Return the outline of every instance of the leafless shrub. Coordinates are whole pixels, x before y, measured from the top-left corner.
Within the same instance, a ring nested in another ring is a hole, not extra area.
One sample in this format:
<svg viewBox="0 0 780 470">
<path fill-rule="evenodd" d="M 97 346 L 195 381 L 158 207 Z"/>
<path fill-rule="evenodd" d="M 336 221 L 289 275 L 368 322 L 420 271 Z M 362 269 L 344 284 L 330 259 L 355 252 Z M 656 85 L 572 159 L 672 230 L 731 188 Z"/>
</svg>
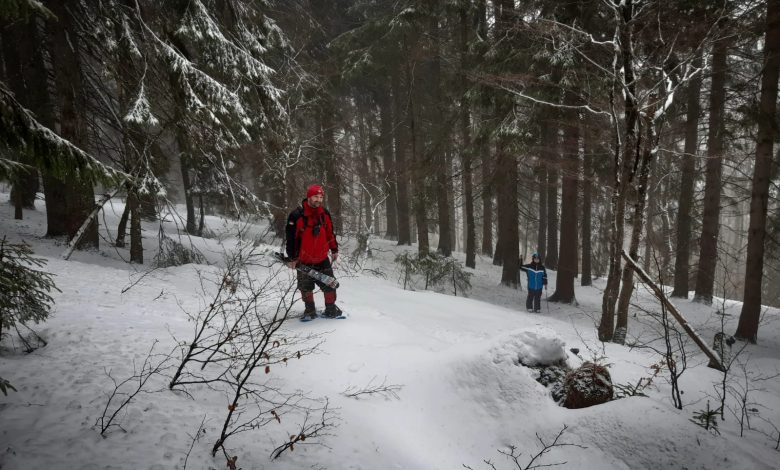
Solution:
<svg viewBox="0 0 780 470">
<path fill-rule="evenodd" d="M 369 383 L 362 387 L 350 386 L 341 393 L 348 397 L 357 399 L 364 395 L 375 395 L 380 396 L 386 399 L 399 399 L 398 393 L 404 387 L 401 385 L 391 384 L 387 384 L 387 378 L 386 376 L 380 384 L 374 384 L 377 377 L 373 377 L 369 382 Z"/>
<path fill-rule="evenodd" d="M 128 406 L 135 400 L 138 395 L 160 391 L 147 389 L 147 383 L 155 376 L 162 373 L 168 366 L 170 361 L 170 355 L 153 354 L 157 344 L 155 340 L 139 369 L 133 360 L 133 375 L 119 382 L 113 376 L 111 370 L 106 370 L 106 374 L 113 383 L 113 389 L 109 394 L 101 416 L 96 421 L 95 426 L 99 427 L 101 435 L 105 437 L 107 432 L 115 426 L 125 431 L 119 422 L 120 415 L 127 411 Z"/>
<path fill-rule="evenodd" d="M 576 447 L 586 449 L 587 447 L 578 444 L 559 442 L 563 434 L 568 428 L 565 424 L 562 428 L 551 442 L 546 442 L 537 432 L 536 436 L 542 448 L 525 463 L 521 462 L 522 452 L 519 452 L 516 446 L 509 446 L 508 450 L 498 450 L 498 452 L 506 457 L 512 462 L 513 468 L 524 470 L 528 470 L 545 467 L 549 467 L 568 464 L 567 461 L 548 464 L 543 464 L 540 462 L 543 456 L 558 447 Z M 490 468 L 494 470 L 498 469 L 494 463 L 488 459 L 482 461 Z M 463 463 L 463 468 L 474 470 L 473 468 Z"/>
</svg>

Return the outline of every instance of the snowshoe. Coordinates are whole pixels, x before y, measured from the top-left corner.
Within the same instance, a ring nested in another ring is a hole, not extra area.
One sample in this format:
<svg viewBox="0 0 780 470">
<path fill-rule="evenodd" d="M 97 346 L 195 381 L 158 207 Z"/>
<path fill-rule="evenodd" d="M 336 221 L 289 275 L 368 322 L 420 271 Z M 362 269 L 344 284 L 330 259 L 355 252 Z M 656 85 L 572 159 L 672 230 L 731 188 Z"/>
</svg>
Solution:
<svg viewBox="0 0 780 470">
<path fill-rule="evenodd" d="M 342 310 L 334 304 L 329 304 L 331 305 L 327 305 L 323 313 L 322 314 L 323 318 L 334 319 L 344 319 L 346 318 L 343 314 Z"/>
</svg>

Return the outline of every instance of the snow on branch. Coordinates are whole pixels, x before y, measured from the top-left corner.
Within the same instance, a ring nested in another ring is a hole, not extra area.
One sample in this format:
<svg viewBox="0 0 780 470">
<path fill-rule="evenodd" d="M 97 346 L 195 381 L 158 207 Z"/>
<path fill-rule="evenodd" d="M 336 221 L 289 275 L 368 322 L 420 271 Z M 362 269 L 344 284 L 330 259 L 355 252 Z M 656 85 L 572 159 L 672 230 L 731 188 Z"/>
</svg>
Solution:
<svg viewBox="0 0 780 470">
<path fill-rule="evenodd" d="M 603 115 L 608 116 L 611 122 L 613 115 L 606 111 L 587 105 L 567 105 L 559 103 L 556 103 L 534 97 L 523 92 L 523 91 L 512 88 L 500 83 L 495 83 L 494 86 L 521 98 L 526 99 L 535 103 L 563 109 L 568 109 L 583 110 L 596 115 Z"/>
<path fill-rule="evenodd" d="M 160 123 L 157 118 L 152 114 L 150 105 L 146 96 L 144 83 L 142 79 L 139 89 L 138 95 L 126 114 L 123 119 L 127 123 L 132 123 L 142 125 L 155 126 Z"/>
<path fill-rule="evenodd" d="M 214 48 L 216 52 L 213 57 L 225 71 L 237 74 L 239 70 L 243 70 L 250 79 L 264 78 L 274 73 L 274 70 L 255 58 L 252 54 L 225 36 L 217 23 L 212 17 L 205 5 L 199 0 L 190 2 L 179 27 L 176 31 L 176 34 L 204 43 L 205 49 Z"/>
<path fill-rule="evenodd" d="M 569 30 L 587 38 L 588 38 L 589 42 L 596 45 L 602 45 L 615 46 L 615 42 L 611 40 L 607 41 L 600 41 L 594 38 L 592 34 L 584 31 L 580 29 L 557 21 L 544 18 L 539 18 L 539 21 L 552 24 Z"/>
<path fill-rule="evenodd" d="M 114 169 L 102 163 L 37 121 L 30 112 L 17 101 L 9 90 L 0 83 L 0 135 L 0 143 L 8 147 L 25 154 L 31 159 L 30 164 L 61 177 L 70 175 L 110 184 L 117 184 L 130 176 L 123 172 Z M 19 170 L 16 166 L 4 160 L 0 165 L 0 176 Z"/>
</svg>

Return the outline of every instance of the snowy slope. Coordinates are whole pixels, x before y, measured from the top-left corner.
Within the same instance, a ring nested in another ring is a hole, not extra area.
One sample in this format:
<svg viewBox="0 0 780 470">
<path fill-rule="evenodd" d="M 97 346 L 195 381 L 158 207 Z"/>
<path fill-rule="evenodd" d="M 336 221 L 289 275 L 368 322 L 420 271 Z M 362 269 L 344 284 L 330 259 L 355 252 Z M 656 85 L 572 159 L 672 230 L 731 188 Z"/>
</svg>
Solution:
<svg viewBox="0 0 780 470">
<path fill-rule="evenodd" d="M 241 468 L 422 469 L 489 468 L 487 458 L 500 470 L 517 467 L 498 451 L 516 445 L 523 467 L 541 448 L 537 435 L 548 443 L 567 425 L 560 442 L 578 446 L 555 446 L 537 464 L 565 463 L 558 468 L 604 469 L 669 468 L 777 468 L 776 426 L 780 426 L 780 379 L 749 380 L 753 430 L 745 429 L 741 438 L 738 420 L 727 412 L 718 437 L 689 421 L 710 399 L 712 407 L 720 373 L 706 367 L 706 360 L 690 345 L 688 369 L 681 379 L 684 410 L 673 408 L 664 372 L 646 392 L 649 397 L 633 397 L 582 410 L 568 410 L 557 406 L 531 370 L 518 364 L 517 355 L 566 356 L 573 367 L 582 361 L 567 351 L 576 346 L 583 358 L 604 354 L 615 383 L 632 383 L 651 374 L 649 367 L 661 359 L 656 353 L 596 341 L 594 322 L 601 302 L 598 288 L 577 288 L 579 306 L 549 304 L 549 313 L 529 314 L 520 309 L 524 293 L 498 285 L 499 269 L 480 259 L 470 299 L 426 291 L 403 291 L 398 285 L 391 261 L 397 249 L 392 243 L 374 240 L 377 258 L 365 266 L 386 271 L 386 280 L 337 265 L 336 274 L 340 277 L 339 302 L 350 318 L 340 321 L 288 322 L 289 333 L 322 334 L 321 352 L 272 369 L 268 375 L 290 390 L 301 390 L 313 399 L 327 397 L 339 425 L 318 442 L 308 442 L 272 461 L 269 453 L 297 429 L 296 415 L 232 438 L 227 446 Z M 0 466 L 4 469 L 183 468 L 186 457 L 188 468 L 226 468 L 225 457 L 209 455 L 229 403 L 223 393 L 205 388 L 189 389 L 191 395 L 167 391 L 165 377 L 155 377 L 120 417 L 124 431 L 116 429 L 103 438 L 94 426 L 113 387 L 106 371 L 119 380 L 130 375 L 157 340 L 155 351 L 164 352 L 191 336 L 192 327 L 183 311 L 195 311 L 200 305 L 198 269 L 204 277 L 218 276 L 219 266 L 184 266 L 156 270 L 147 274 L 121 262 L 115 249 L 106 246 L 98 253 L 76 253 L 69 262 L 58 258 L 64 247 L 43 238 L 45 218 L 41 211 L 27 211 L 23 222 L 11 220 L 6 194 L 1 194 L 0 228 L 13 240 L 24 239 L 35 244 L 36 253 L 45 257 L 60 289 L 53 318 L 37 328 L 50 344 L 28 355 L 11 349 L 8 340 L 0 360 L 0 374 L 20 390 L 0 399 Z M 751 357 L 746 367 L 754 379 L 775 375 L 780 367 L 780 330 L 773 310 L 760 330 L 760 345 L 750 347 L 740 358 Z M 717 328 L 711 308 L 686 302 L 680 305 L 692 324 L 708 339 Z M 236 243 L 226 235 L 219 241 L 194 239 L 215 264 Z M 383 383 L 398 387 L 397 396 L 373 394 L 350 399 L 343 391 Z M 275 274 L 291 282 L 294 274 L 277 266 L 254 268 L 258 280 Z M 631 334 L 649 335 L 652 328 L 641 316 L 630 320 Z M 157 229 L 148 225 L 144 234 L 149 249 Z M 731 302 L 729 322 L 734 323 L 740 307 Z M 636 301 L 651 307 L 652 299 L 643 291 Z M 193 437 L 204 420 L 205 431 L 193 445 Z M 215 230 L 224 223 L 213 217 L 209 222 Z"/>
</svg>

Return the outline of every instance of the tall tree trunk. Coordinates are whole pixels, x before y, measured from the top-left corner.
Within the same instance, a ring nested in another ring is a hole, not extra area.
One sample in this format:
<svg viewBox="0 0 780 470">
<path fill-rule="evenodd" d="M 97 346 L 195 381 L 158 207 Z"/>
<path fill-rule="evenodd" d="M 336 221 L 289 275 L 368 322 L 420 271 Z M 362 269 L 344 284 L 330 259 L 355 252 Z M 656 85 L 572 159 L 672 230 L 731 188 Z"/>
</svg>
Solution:
<svg viewBox="0 0 780 470">
<path fill-rule="evenodd" d="M 418 125 L 417 113 L 418 109 L 417 97 L 417 87 L 414 81 L 413 75 L 407 63 L 406 74 L 409 86 L 409 96 L 407 120 L 408 120 L 410 152 L 410 159 L 412 163 L 411 174 L 414 192 L 412 199 L 413 211 L 417 232 L 418 254 L 423 255 L 429 253 L 430 249 L 428 229 L 426 197 L 427 195 L 425 164 L 419 144 Z"/>
<path fill-rule="evenodd" d="M 577 220 L 577 204 L 579 161 L 579 118 L 576 112 L 566 113 L 567 121 L 563 126 L 564 135 L 561 150 L 562 157 L 561 168 L 563 174 L 562 189 L 561 220 L 561 240 L 556 280 L 556 290 L 548 300 L 557 302 L 570 303 L 575 303 L 574 281 L 577 274 L 578 259 Z M 578 99 L 570 92 L 565 92 L 564 97 L 564 104 L 575 107 Z"/>
<path fill-rule="evenodd" d="M 115 247 L 122 248 L 126 246 L 125 242 L 127 229 L 127 224 L 129 220 L 130 212 L 130 189 L 129 185 L 126 185 L 127 191 L 125 206 L 119 221 L 117 229 L 117 237 L 115 243 Z"/>
<path fill-rule="evenodd" d="M 548 224 L 547 217 L 547 174 L 546 163 L 542 158 L 536 170 L 537 177 L 538 199 L 538 232 L 536 252 L 540 255 L 540 259 L 544 259 L 547 249 L 547 228 Z"/>
<path fill-rule="evenodd" d="M 581 240 L 582 246 L 582 263 L 581 286 L 588 286 L 592 285 L 592 224 L 593 187 L 595 180 L 594 173 L 593 152 L 596 147 L 592 141 L 593 137 L 591 128 L 585 127 L 583 140 L 584 148 L 582 195 L 583 199 L 582 208 Z"/>
<path fill-rule="evenodd" d="M 197 235 L 195 210 L 193 194 L 193 188 L 190 176 L 190 154 L 185 150 L 187 147 L 187 137 L 184 130 L 181 126 L 177 126 L 177 141 L 179 145 L 180 153 L 179 155 L 184 197 L 185 198 L 186 214 L 185 231 L 191 235 Z"/>
<path fill-rule="evenodd" d="M 722 162 L 724 147 L 724 109 L 725 105 L 728 44 L 727 39 L 722 39 L 715 42 L 712 61 L 712 77 L 710 97 L 708 146 L 707 151 L 704 204 L 699 256 L 694 299 L 708 304 L 712 302 L 718 253 L 717 249 L 720 224 L 720 210 Z"/>
<path fill-rule="evenodd" d="M 657 247 L 663 244 L 658 242 L 660 237 L 655 229 L 654 222 L 657 211 L 658 190 L 648 192 L 646 204 L 646 213 L 644 217 L 645 232 L 644 249 L 644 253 L 641 259 L 641 265 L 643 270 L 651 274 L 655 269 L 655 264 L 650 262 L 653 260 L 652 254 L 657 252 Z M 653 187 L 657 182 L 658 165 L 655 165 L 653 171 L 650 172 L 647 183 L 648 187 Z M 638 257 L 632 259 L 639 261 Z M 662 270 L 657 274 L 662 275 Z"/>
<path fill-rule="evenodd" d="M 505 137 L 500 137 L 497 146 L 497 157 L 496 180 L 498 191 L 498 241 L 494 263 L 503 266 L 501 284 L 517 287 L 518 282 L 519 240 L 518 223 L 517 185 L 518 177 L 516 156 L 510 150 Z"/>
<path fill-rule="evenodd" d="M 389 239 L 397 240 L 399 232 L 398 228 L 397 193 L 397 182 L 393 152 L 393 116 L 391 106 L 391 99 L 387 87 L 380 87 L 375 96 L 378 105 L 380 118 L 380 149 L 382 157 L 384 182 L 388 192 L 388 195 L 385 201 L 386 211 L 386 230 L 385 237 Z"/>
<path fill-rule="evenodd" d="M 475 153 L 481 159 L 481 188 L 482 222 L 481 252 L 483 256 L 493 256 L 493 201 L 494 185 L 492 167 L 490 134 L 484 129 L 476 137 Z M 487 4 L 486 0 L 477 0 L 475 19 L 477 33 L 487 44 L 488 32 Z M 479 95 L 480 99 L 479 110 L 481 121 L 485 122 L 491 115 L 491 92 L 487 87 L 481 86 Z M 486 53 L 486 45 L 479 52 Z"/>
<path fill-rule="evenodd" d="M 27 21 L 17 20 L 9 24 L 4 21 L 0 24 L 0 42 L 6 82 L 18 101 L 26 107 L 30 107 L 31 95 L 40 94 L 46 94 L 45 89 L 39 90 L 30 89 L 34 84 L 31 76 L 35 73 L 42 73 L 41 67 L 35 67 L 34 62 L 39 59 L 36 50 L 34 25 L 35 17 Z M 16 176 L 12 183 L 10 199 L 15 209 L 14 218 L 20 221 L 23 217 L 23 209 L 35 209 L 34 203 L 38 187 L 38 172 L 32 168 Z M 24 164 L 26 159 L 24 155 L 13 156 Z"/>
<path fill-rule="evenodd" d="M 622 79 L 627 91 L 624 102 L 624 121 L 625 130 L 621 147 L 615 144 L 614 182 L 611 200 L 611 221 L 608 266 L 608 277 L 602 300 L 602 314 L 598 328 L 598 336 L 601 341 L 611 341 L 614 332 L 615 308 L 619 292 L 621 271 L 621 253 L 623 246 L 626 198 L 633 174 L 633 170 L 637 157 L 637 125 L 639 114 L 635 100 L 636 88 L 633 59 L 633 34 L 634 20 L 633 0 L 623 0 L 620 5 L 619 27 Z M 617 93 L 616 87 L 611 90 L 612 95 Z"/>
<path fill-rule="evenodd" d="M 428 111 L 428 122 L 431 128 L 429 149 L 429 158 L 435 165 L 435 193 L 437 205 L 439 237 L 437 251 L 445 256 L 451 256 L 454 239 L 451 239 L 452 220 L 450 214 L 453 203 L 448 187 L 451 176 L 450 167 L 447 156 L 447 146 L 445 142 L 449 129 L 444 130 L 444 107 L 442 102 L 440 50 L 439 11 L 439 0 L 428 0 L 430 9 L 429 16 L 429 37 L 431 50 L 430 69 L 428 76 L 431 102 Z"/>
<path fill-rule="evenodd" d="M 411 229 L 408 178 L 409 172 L 409 164 L 406 157 L 408 145 L 408 133 L 406 127 L 406 120 L 404 116 L 404 107 L 403 90 L 401 84 L 400 72 L 396 69 L 391 77 L 393 104 L 394 140 L 394 154 L 395 181 L 397 192 L 398 236 L 398 245 L 411 245 Z"/>
<path fill-rule="evenodd" d="M 341 235 L 343 230 L 343 223 L 341 197 L 342 185 L 339 169 L 339 163 L 336 150 L 335 131 L 335 125 L 333 117 L 335 106 L 331 99 L 325 99 L 321 105 L 320 114 L 320 118 L 322 129 L 322 142 L 321 147 L 324 155 L 325 169 L 325 174 L 327 182 L 327 206 L 332 216 L 334 233 Z"/>
<path fill-rule="evenodd" d="M 756 158 L 752 186 L 750 221 L 748 236 L 746 273 L 743 305 L 735 336 L 753 343 L 757 342 L 757 334 L 761 310 L 764 248 L 764 243 L 766 236 L 766 220 L 774 138 L 777 132 L 775 119 L 778 90 L 778 75 L 780 71 L 780 0 L 769 0 L 767 6 L 767 22 L 759 115 L 758 141 L 756 149 Z"/>
<path fill-rule="evenodd" d="M 460 4 L 460 18 L 460 66 L 461 70 L 460 99 L 461 152 L 462 176 L 464 189 L 465 243 L 466 260 L 465 265 L 470 268 L 475 268 L 476 244 L 473 191 L 472 158 L 473 152 L 470 129 L 470 112 L 469 101 L 467 97 L 468 82 L 466 76 L 470 66 L 470 58 L 468 50 L 468 44 L 471 33 L 467 6 L 465 2 Z"/>
<path fill-rule="evenodd" d="M 358 187 L 360 198 L 360 208 L 364 217 L 364 221 L 356 227 L 357 231 L 367 237 L 371 230 L 373 215 L 371 209 L 371 194 L 369 190 L 371 186 L 370 168 L 369 165 L 372 158 L 369 148 L 368 141 L 372 133 L 371 123 L 367 120 L 368 108 L 368 103 L 364 96 L 358 96 L 355 100 L 357 104 L 357 114 L 358 132 L 357 137 L 358 143 L 354 147 L 357 149 L 353 156 L 358 165 L 358 173 L 360 185 Z"/>
<path fill-rule="evenodd" d="M 636 198 L 632 220 L 632 229 L 629 250 L 629 255 L 633 260 L 637 259 L 644 224 L 647 195 L 647 188 L 651 166 L 654 156 L 657 152 L 657 140 L 655 134 L 655 128 L 653 123 L 647 122 L 647 137 L 638 171 L 639 176 L 635 190 Z M 613 341 L 620 344 L 624 344 L 627 332 L 628 316 L 628 310 L 634 287 L 633 279 L 634 269 L 628 264 L 623 267 L 620 295 L 618 300 L 617 317 Z"/>
<path fill-rule="evenodd" d="M 143 264 L 144 260 L 143 253 L 140 202 L 137 191 L 134 187 L 128 194 L 127 202 L 129 207 L 130 217 L 130 260 L 132 263 Z"/>
<path fill-rule="evenodd" d="M 682 156 L 681 175 L 677 224 L 676 251 L 674 279 L 674 286 L 671 296 L 688 299 L 690 273 L 689 268 L 692 225 L 691 214 L 694 197 L 694 187 L 696 176 L 696 157 L 698 146 L 698 130 L 700 110 L 700 98 L 702 83 L 701 74 L 698 74 L 689 81 L 687 92 L 687 110 L 686 117 L 684 155 Z M 700 67 L 702 63 L 702 55 L 697 55 L 693 63 L 693 67 Z"/>
<path fill-rule="evenodd" d="M 482 229 L 481 252 L 483 256 L 493 257 L 493 191 L 494 185 L 489 137 L 485 135 L 479 137 L 478 143 L 477 147 L 481 161 L 481 192 L 482 214 Z"/>
<path fill-rule="evenodd" d="M 511 147 L 510 137 L 506 135 L 499 135 L 497 145 L 497 162 L 495 170 L 498 194 L 499 236 L 499 241 L 502 266 L 502 284 L 509 286 L 517 287 L 519 279 L 519 235 L 518 224 L 519 220 L 518 193 L 518 163 L 516 154 Z M 514 21 L 514 2 L 510 0 L 501 0 L 495 3 L 497 11 L 496 26 L 497 34 L 501 37 L 508 37 Z M 496 98 L 496 114 L 499 119 L 503 119 L 513 111 L 513 101 L 511 96 L 505 93 L 499 93 Z M 499 48 L 499 54 L 508 54 L 511 46 L 505 41 Z"/>
<path fill-rule="evenodd" d="M 57 20 L 50 20 L 47 25 L 51 31 L 52 56 L 59 110 L 59 131 L 62 137 L 70 141 L 79 148 L 86 149 L 87 139 L 86 127 L 82 114 L 86 108 L 82 77 L 78 35 L 73 33 L 76 29 L 73 13 L 78 7 L 75 1 L 66 2 L 48 2 L 47 6 L 57 16 Z M 64 227 L 69 239 L 74 237 L 86 219 L 92 213 L 95 204 L 93 188 L 89 180 L 80 179 L 75 174 L 66 178 L 64 182 Z M 98 247 L 99 240 L 97 219 L 93 219 L 78 244 L 77 248 Z"/>
<path fill-rule="evenodd" d="M 543 142 L 547 169 L 547 182 L 546 186 L 547 194 L 547 237 L 545 257 L 543 259 L 545 266 L 551 269 L 557 269 L 558 265 L 558 238 L 559 224 L 558 207 L 559 165 L 559 157 L 558 130 L 557 126 L 549 121 L 546 128 L 548 134 L 544 137 L 548 139 Z"/>
<path fill-rule="evenodd" d="M 558 177 L 560 173 L 558 155 L 560 148 L 558 141 L 558 128 L 553 119 L 554 110 L 547 109 L 543 111 L 541 133 L 541 146 L 542 164 L 547 178 L 539 191 L 545 191 L 544 199 L 546 203 L 544 220 L 548 223 L 544 230 L 546 236 L 543 248 L 544 253 L 539 253 L 544 264 L 551 269 L 558 269 Z"/>
</svg>

